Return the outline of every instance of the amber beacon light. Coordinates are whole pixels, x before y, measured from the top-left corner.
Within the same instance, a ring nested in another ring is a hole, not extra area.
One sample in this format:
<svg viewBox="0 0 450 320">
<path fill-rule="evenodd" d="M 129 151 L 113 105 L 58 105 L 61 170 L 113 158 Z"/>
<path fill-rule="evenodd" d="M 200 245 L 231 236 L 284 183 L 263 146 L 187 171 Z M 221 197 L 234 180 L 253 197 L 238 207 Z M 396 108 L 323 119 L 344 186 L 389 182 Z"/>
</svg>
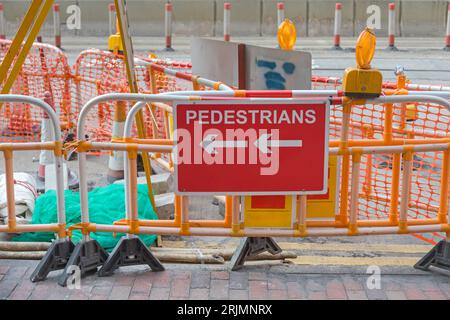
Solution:
<svg viewBox="0 0 450 320">
<path fill-rule="evenodd" d="M 279 47 L 284 50 L 293 50 L 294 47 L 296 42 L 297 37 L 296 30 L 294 23 L 290 20 L 286 18 L 279 26 L 278 28 L 277 35 Z"/>
<path fill-rule="evenodd" d="M 362 98 L 378 97 L 381 94 L 382 78 L 380 71 L 371 68 L 371 62 L 375 53 L 376 41 L 376 37 L 373 31 L 369 28 L 365 28 L 361 33 L 358 38 L 355 50 L 356 61 L 357 67 L 350 67 L 345 70 L 343 80 L 343 91 L 346 96 Z"/>
</svg>

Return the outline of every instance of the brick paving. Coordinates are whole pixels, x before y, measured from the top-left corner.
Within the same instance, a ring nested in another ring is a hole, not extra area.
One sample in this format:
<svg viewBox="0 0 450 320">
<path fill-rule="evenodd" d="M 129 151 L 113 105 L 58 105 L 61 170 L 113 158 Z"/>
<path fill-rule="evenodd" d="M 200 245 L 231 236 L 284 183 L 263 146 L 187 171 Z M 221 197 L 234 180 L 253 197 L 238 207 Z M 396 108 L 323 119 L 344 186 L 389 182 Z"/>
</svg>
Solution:
<svg viewBox="0 0 450 320">
<path fill-rule="evenodd" d="M 204 266 L 192 266 L 188 269 L 183 265 L 171 265 L 166 271 L 155 273 L 142 266 L 120 269 L 111 277 L 98 277 L 94 275 L 83 278 L 79 290 L 60 287 L 57 283 L 57 273 L 51 274 L 45 282 L 31 283 L 28 278 L 35 266 L 34 262 L 17 265 L 11 263 L 7 266 L 2 265 L 0 260 L 0 299 L 23 300 L 27 299 L 34 300 L 123 300 L 172 299 L 195 300 L 222 299 L 280 300 L 293 299 L 348 299 L 352 300 L 383 299 L 398 300 L 411 299 L 450 300 L 450 278 L 433 274 L 382 274 L 380 289 L 369 289 L 366 284 L 368 276 L 363 274 L 315 273 L 294 273 L 274 272 L 267 268 L 257 272 L 254 268 L 245 269 L 235 272 L 214 269 Z"/>
</svg>

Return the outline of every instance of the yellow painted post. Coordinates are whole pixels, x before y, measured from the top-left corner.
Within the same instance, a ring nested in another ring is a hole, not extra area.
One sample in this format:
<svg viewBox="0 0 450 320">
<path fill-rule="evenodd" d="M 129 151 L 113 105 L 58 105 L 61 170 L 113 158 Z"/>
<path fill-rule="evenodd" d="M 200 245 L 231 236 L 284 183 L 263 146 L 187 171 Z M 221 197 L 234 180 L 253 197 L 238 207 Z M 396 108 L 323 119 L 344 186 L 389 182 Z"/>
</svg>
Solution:
<svg viewBox="0 0 450 320">
<path fill-rule="evenodd" d="M 114 0 L 116 9 L 119 29 L 121 36 L 121 40 L 124 52 L 124 59 L 126 68 L 128 83 L 130 88 L 130 92 L 134 93 L 138 93 L 138 87 L 134 69 L 134 57 L 131 39 L 128 32 L 128 25 L 125 6 L 122 0 Z M 143 164 L 146 175 L 146 179 L 149 196 L 152 206 L 156 209 L 151 180 L 151 167 L 148 153 L 142 151 L 142 156 Z M 146 137 L 144 128 L 143 113 L 140 109 L 136 116 L 136 125 L 139 138 L 143 139 Z"/>
<path fill-rule="evenodd" d="M 17 57 L 14 63 L 12 68 L 8 74 L 8 75 L 2 89 L 1 94 L 7 94 L 11 88 L 25 60 L 28 53 L 32 46 L 34 41 L 40 30 L 53 4 L 53 0 L 47 0 L 42 6 L 40 11 L 37 16 L 25 42 L 22 46 L 22 48 Z M 30 16 L 34 13 L 35 7 L 33 6 L 34 0 L 29 10 Z M 5 65 L 4 69 L 8 70 L 11 63 L 10 61 L 8 65 L 4 60 L 1 66 Z M 20 33 L 18 40 L 22 39 L 23 41 L 24 36 Z M 6 71 L 0 68 L 0 74 Z M 27 13 L 27 24 L 28 22 L 28 11 Z M 19 27 L 19 31 L 25 31 L 20 29 Z M 20 40 L 19 47 L 22 42 Z M 15 53 L 11 51 L 11 55 Z M 43 1 L 35 1 L 37 2 L 41 2 Z M 25 30 L 26 25 L 24 25 Z"/>
<path fill-rule="evenodd" d="M 22 43 L 30 28 L 42 4 L 43 0 L 37 0 L 32 2 L 18 30 L 0 66 L 0 84 L 2 84 L 5 80 L 8 75 L 8 71 L 12 63 L 18 52 L 21 48 Z"/>
</svg>

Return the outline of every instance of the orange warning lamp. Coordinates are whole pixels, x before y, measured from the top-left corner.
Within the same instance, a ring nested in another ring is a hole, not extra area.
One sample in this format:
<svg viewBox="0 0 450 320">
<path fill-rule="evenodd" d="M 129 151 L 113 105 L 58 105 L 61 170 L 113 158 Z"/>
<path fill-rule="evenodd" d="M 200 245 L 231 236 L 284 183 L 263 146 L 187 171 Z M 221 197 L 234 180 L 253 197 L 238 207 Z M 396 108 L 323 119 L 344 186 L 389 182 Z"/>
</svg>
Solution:
<svg viewBox="0 0 450 320">
<path fill-rule="evenodd" d="M 344 73 L 343 82 L 343 91 L 346 96 L 361 98 L 371 98 L 380 96 L 382 87 L 382 76 L 380 71 L 371 68 L 371 62 L 375 53 L 376 41 L 376 36 L 370 28 L 365 28 L 358 37 L 357 43 L 355 51 L 357 67 L 356 68 L 352 67 L 346 69 Z"/>
<path fill-rule="evenodd" d="M 373 58 L 375 52 L 376 42 L 376 37 L 373 32 L 370 28 L 366 28 L 359 36 L 357 42 L 355 51 L 356 55 L 356 60 L 358 68 L 365 69 L 370 69 L 370 64 Z"/>
<path fill-rule="evenodd" d="M 278 28 L 277 35 L 279 47 L 284 50 L 293 50 L 294 46 L 295 46 L 297 35 L 296 33 L 296 29 L 294 23 L 290 20 L 286 18 L 279 26 Z"/>
</svg>

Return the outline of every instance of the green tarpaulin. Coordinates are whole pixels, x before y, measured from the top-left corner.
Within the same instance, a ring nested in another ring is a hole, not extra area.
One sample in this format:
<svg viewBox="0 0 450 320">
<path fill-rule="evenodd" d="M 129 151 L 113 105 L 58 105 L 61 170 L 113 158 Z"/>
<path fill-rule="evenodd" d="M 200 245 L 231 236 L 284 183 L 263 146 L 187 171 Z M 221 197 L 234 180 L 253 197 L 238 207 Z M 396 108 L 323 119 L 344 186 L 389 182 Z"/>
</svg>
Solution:
<svg viewBox="0 0 450 320">
<path fill-rule="evenodd" d="M 113 184 L 108 186 L 97 188 L 88 193 L 90 222 L 100 224 L 111 224 L 115 221 L 125 218 L 124 184 Z M 53 223 L 57 222 L 56 193 L 54 190 L 49 190 L 37 199 L 31 222 L 33 224 L 44 224 Z M 81 222 L 79 193 L 68 190 L 65 190 L 65 196 L 66 214 L 67 226 Z M 140 219 L 152 220 L 158 218 L 150 202 L 146 185 L 138 185 L 138 215 Z M 119 240 L 124 234 L 119 233 L 114 237 L 112 233 L 100 232 L 91 233 L 91 238 L 97 240 L 104 249 L 111 251 Z M 43 241 L 49 242 L 55 239 L 55 234 L 46 232 L 34 232 L 21 234 L 13 238 L 12 241 L 35 242 Z M 156 240 L 156 235 L 138 235 L 148 247 Z M 75 244 L 79 242 L 82 236 L 80 230 L 73 230 L 72 240 Z"/>
</svg>

